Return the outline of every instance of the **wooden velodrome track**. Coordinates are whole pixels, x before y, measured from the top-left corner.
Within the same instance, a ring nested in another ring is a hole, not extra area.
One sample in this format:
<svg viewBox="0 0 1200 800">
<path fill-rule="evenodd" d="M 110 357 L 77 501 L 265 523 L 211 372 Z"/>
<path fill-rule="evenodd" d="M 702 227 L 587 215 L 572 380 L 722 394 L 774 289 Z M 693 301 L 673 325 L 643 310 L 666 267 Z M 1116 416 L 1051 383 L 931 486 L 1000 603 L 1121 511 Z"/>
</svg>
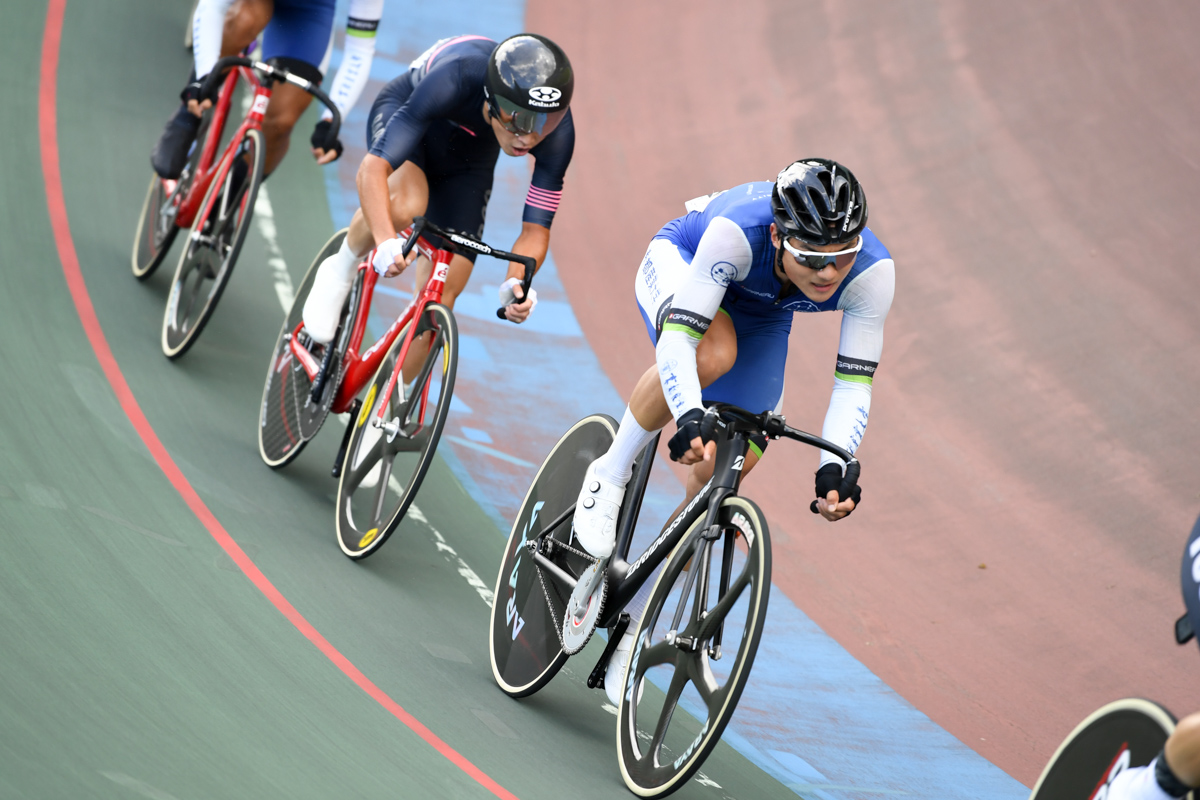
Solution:
<svg viewBox="0 0 1200 800">
<path fill-rule="evenodd" d="M 815 521 L 792 497 L 793 485 L 807 492 L 812 457 L 780 446 L 751 479 L 774 527 L 774 582 L 848 650 L 931 718 L 1021 781 L 1031 784 L 1057 743 L 1083 715 L 1116 696 L 1147 695 L 1183 714 L 1200 708 L 1195 651 L 1175 647 L 1170 624 L 1183 611 L 1178 586 L 1179 556 L 1200 504 L 1200 281 L 1194 229 L 1200 210 L 1200 56 L 1194 46 L 1200 7 L 1167 2 L 866 3 L 712 2 L 576 4 L 529 0 L 527 19 L 571 52 L 581 78 L 573 106 L 580 133 L 569 198 L 556 221 L 555 252 L 577 314 L 605 369 L 624 396 L 654 356 L 632 298 L 632 277 L 651 235 L 691 197 L 773 175 L 795 157 L 835 157 L 854 170 L 867 188 L 871 225 L 896 258 L 897 288 L 864 446 L 864 506 L 836 529 Z M 830 389 L 837 319 L 799 318 L 792 332 L 785 412 L 818 430 Z"/>
</svg>

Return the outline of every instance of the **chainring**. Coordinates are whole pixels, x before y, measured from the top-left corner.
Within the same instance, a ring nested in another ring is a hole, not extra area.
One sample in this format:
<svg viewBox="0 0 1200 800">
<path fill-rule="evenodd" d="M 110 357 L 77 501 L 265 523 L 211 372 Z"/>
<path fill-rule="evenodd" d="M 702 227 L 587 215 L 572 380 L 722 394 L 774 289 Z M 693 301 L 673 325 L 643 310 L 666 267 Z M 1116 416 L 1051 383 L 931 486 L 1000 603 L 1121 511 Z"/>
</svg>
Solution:
<svg viewBox="0 0 1200 800">
<path fill-rule="evenodd" d="M 607 587 L 607 559 L 593 563 L 591 567 L 581 575 L 569 599 L 563 616 L 561 633 L 564 652 L 568 655 L 574 655 L 584 648 L 594 633 L 604 605 Z"/>
</svg>

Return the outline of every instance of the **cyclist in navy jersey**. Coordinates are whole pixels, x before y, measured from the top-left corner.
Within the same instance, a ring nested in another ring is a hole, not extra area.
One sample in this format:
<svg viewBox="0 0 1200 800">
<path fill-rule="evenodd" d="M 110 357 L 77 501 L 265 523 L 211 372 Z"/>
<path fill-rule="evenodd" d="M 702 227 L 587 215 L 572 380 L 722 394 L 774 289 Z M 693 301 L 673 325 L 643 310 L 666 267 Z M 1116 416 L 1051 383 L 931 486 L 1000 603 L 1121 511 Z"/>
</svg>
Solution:
<svg viewBox="0 0 1200 800">
<path fill-rule="evenodd" d="M 261 58 L 319 85 L 330 53 L 336 0 L 199 0 L 193 18 L 194 71 L 180 97 L 183 103 L 168 123 L 151 156 L 152 166 L 163 179 L 177 178 L 186 164 L 188 153 L 198 131 L 201 113 L 211 106 L 214 98 L 201 96 L 202 83 L 219 58 L 237 54 L 263 34 Z M 329 93 L 344 120 L 365 87 L 373 58 L 376 30 L 382 14 L 384 0 L 350 0 L 343 59 Z M 274 86 L 262 125 L 265 142 L 264 174 L 269 175 L 286 156 L 292 129 L 313 98 L 298 86 L 280 82 Z M 314 157 L 321 165 L 335 160 L 343 150 L 341 142 L 328 136 L 333 115 L 326 109 L 310 137 Z"/>
<path fill-rule="evenodd" d="M 439 226 L 481 237 L 496 163 L 501 152 L 511 156 L 533 155 L 535 165 L 524 208 L 522 231 L 511 251 L 532 257 L 540 267 L 548 250 L 551 224 L 561 198 L 563 179 L 574 149 L 574 128 L 569 106 L 575 77 L 564 51 L 547 38 L 532 34 L 521 34 L 497 43 L 483 36 L 461 36 L 438 41 L 412 63 L 408 71 L 385 86 L 373 104 L 368 120 L 368 153 L 358 170 L 357 182 L 361 207 L 355 214 L 340 252 L 323 261 L 303 310 L 306 331 L 318 343 L 330 342 L 360 259 L 374 247 L 373 267 L 382 275 L 393 276 L 405 269 L 398 232 L 422 214 Z M 520 298 L 523 267 L 513 262 L 499 292 L 509 320 L 523 322 L 536 304 L 536 292 Z M 452 307 L 472 272 L 474 256 L 454 255 L 443 292 L 443 303 Z M 418 264 L 417 286 L 425 284 L 430 266 L 423 258 Z"/>
<path fill-rule="evenodd" d="M 755 413 L 781 411 L 788 338 L 795 313 L 842 311 L 841 337 L 835 363 L 834 386 L 821 435 L 853 453 L 861 442 L 869 416 L 872 382 L 882 350 L 884 324 L 894 292 L 894 266 L 889 252 L 866 226 L 867 206 L 861 185 L 847 168 L 826 159 L 803 159 L 781 170 L 775 182 L 753 182 L 688 202 L 689 214 L 666 224 L 652 240 L 636 277 L 635 293 L 649 336 L 656 346 L 656 363 L 638 380 L 611 448 L 588 468 L 572 520 L 576 541 L 598 559 L 608 558 L 615 544 L 616 521 L 635 457 L 673 417 L 678 427 L 668 443 L 672 459 L 691 466 L 684 503 L 694 497 L 712 476 L 716 443 L 704 411 L 706 402 L 729 402 Z M 823 518 L 835 522 L 852 512 L 861 497 L 846 488 L 841 460 L 823 451 L 815 477 L 816 505 Z M 604 686 L 617 688 L 632 641 L 632 625 L 611 659 Z M 742 471 L 749 473 L 763 454 L 767 439 L 754 437 Z M 639 620 L 654 581 L 650 579 L 625 610 Z"/>
</svg>

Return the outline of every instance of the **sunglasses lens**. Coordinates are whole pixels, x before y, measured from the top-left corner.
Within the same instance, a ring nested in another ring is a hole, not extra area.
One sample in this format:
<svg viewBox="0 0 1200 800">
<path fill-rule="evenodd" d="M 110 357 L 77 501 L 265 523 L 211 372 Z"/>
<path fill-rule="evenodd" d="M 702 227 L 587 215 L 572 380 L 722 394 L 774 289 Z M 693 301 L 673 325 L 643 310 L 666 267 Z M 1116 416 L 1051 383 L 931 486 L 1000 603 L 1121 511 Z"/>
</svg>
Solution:
<svg viewBox="0 0 1200 800">
<path fill-rule="evenodd" d="M 508 131 L 519 135 L 533 133 L 542 133 L 549 115 L 545 113 L 534 112 L 520 108 L 513 104 L 503 97 L 496 97 L 501 112 L 510 117 L 510 122 L 502 122 L 503 127 Z"/>
</svg>

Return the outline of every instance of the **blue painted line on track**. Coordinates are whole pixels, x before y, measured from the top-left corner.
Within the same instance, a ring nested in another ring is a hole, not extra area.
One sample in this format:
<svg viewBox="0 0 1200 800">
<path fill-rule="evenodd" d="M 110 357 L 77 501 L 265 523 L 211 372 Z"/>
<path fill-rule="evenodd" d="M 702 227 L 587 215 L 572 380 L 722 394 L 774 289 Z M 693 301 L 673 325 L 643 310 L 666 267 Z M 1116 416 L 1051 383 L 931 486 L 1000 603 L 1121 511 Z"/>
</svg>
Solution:
<svg viewBox="0 0 1200 800">
<path fill-rule="evenodd" d="M 724 739 L 755 764 L 803 797 L 827 800 L 874 800 L 887 796 L 974 800 L 1025 800 L 1029 790 L 949 734 L 887 686 L 824 632 L 776 587 L 770 601 L 766 628 L 748 686 Z M 619 418 L 624 405 L 581 333 L 551 255 L 537 275 L 538 307 L 528 323 L 519 327 L 493 317 L 502 265 L 482 257 L 454 310 L 460 326 L 460 364 L 447 432 L 440 454 L 505 536 L 535 468 L 560 434 L 578 419 L 599 409 Z M 347 224 L 357 204 L 354 176 L 365 150 L 363 135 L 368 103 L 384 82 L 438 38 L 470 32 L 498 39 L 523 29 L 524 5 L 520 0 L 452 0 L 436 4 L 392 3 L 387 4 L 377 40 L 379 57 L 359 108 L 347 117 L 346 155 L 325 173 L 331 215 L 338 228 Z M 518 237 L 530 162 L 501 156 L 489 205 L 485 239 L 505 248 Z M 653 473 L 634 547 L 647 540 L 682 498 L 682 486 L 667 468 L 659 463 Z M 382 331 L 411 298 L 411 277 L 402 275 L 392 286 L 379 288 L 371 331 Z M 564 201 L 579 189 L 568 176 Z M 479 447 L 509 458 L 506 467 Z M 473 20 L 469 32 L 453 20 Z M 653 352 L 648 342 L 643 355 L 648 364 Z M 625 278 L 632 282 L 634 263 Z"/>
</svg>

